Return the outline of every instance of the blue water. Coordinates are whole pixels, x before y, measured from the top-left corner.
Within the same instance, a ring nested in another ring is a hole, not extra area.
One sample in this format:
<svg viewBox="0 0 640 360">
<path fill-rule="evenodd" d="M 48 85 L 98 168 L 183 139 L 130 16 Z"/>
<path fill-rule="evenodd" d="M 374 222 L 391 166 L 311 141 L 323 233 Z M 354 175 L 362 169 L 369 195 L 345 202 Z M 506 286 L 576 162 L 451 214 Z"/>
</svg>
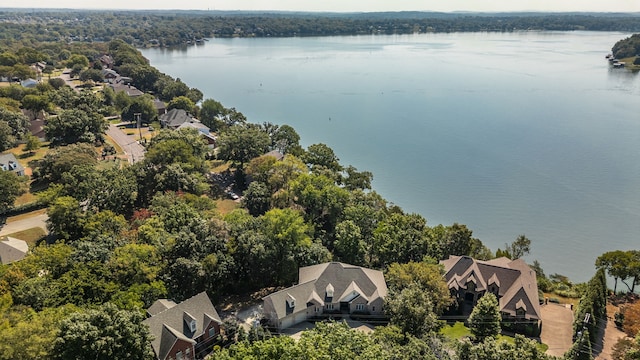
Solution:
<svg viewBox="0 0 640 360">
<path fill-rule="evenodd" d="M 303 146 L 323 142 L 333 148 L 343 163 L 374 172 L 374 189 L 407 211 L 423 214 L 430 225 L 465 223 L 492 251 L 524 233 L 534 243 L 528 260 L 538 259 L 547 273 L 561 273 L 577 281 L 587 281 L 593 274 L 595 257 L 608 250 L 640 248 L 640 80 L 630 71 L 610 68 L 604 57 L 615 42 L 630 34 L 603 32 L 523 32 L 515 33 L 469 33 L 311 38 L 212 39 L 204 45 L 180 50 L 152 49 L 142 51 L 153 66 L 203 91 L 206 98 L 213 98 L 246 114 L 250 121 L 292 125 L 300 134 Z"/>
</svg>

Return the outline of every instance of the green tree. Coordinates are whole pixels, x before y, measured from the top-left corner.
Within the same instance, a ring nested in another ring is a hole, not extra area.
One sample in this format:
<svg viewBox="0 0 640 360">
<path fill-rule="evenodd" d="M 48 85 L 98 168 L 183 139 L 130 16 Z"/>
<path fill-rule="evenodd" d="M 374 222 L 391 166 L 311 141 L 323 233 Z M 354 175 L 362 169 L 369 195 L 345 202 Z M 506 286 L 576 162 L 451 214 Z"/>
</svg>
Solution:
<svg viewBox="0 0 640 360">
<path fill-rule="evenodd" d="M 319 167 L 323 167 L 332 171 L 337 172 L 342 170 L 339 160 L 331 148 L 324 144 L 320 143 L 321 144 L 314 144 L 309 146 L 307 150 L 303 155 L 303 159 L 310 167 L 312 169 Z"/>
<path fill-rule="evenodd" d="M 491 337 L 495 338 L 501 332 L 500 325 L 501 317 L 497 299 L 492 293 L 488 293 L 481 297 L 477 302 L 468 319 L 469 328 L 474 337 L 480 341 L 484 341 L 485 338 Z"/>
<path fill-rule="evenodd" d="M 119 99 L 119 94 L 124 92 L 118 92 L 116 96 L 116 107 L 122 107 L 121 119 L 127 121 L 137 121 L 136 114 L 140 114 L 140 118 L 141 124 L 148 124 L 156 120 L 158 115 L 153 102 L 153 96 L 146 94 L 132 99 L 127 96 L 128 100 Z"/>
<path fill-rule="evenodd" d="M 56 117 L 51 118 L 45 126 L 46 137 L 54 144 L 71 144 L 79 142 L 93 143 L 103 141 L 105 132 L 108 127 L 107 121 L 100 115 L 96 113 L 91 113 L 78 109 L 65 110 Z"/>
<path fill-rule="evenodd" d="M 440 315 L 453 302 L 444 279 L 444 272 L 441 265 L 424 261 L 420 262 L 411 262 L 404 264 L 394 263 L 389 266 L 385 274 L 385 278 L 390 289 L 395 291 L 399 291 L 410 286 L 412 284 L 417 284 L 421 290 L 429 296 L 432 302 L 434 311 Z"/>
<path fill-rule="evenodd" d="M 28 133 L 29 121 L 22 113 L 11 111 L 0 105 L 0 152 L 4 151 L 15 146 L 17 141 L 23 138 Z"/>
<path fill-rule="evenodd" d="M 71 144 L 73 145 L 63 146 L 49 150 L 44 157 L 38 164 L 38 178 L 42 180 L 54 183 L 60 181 L 64 173 L 68 172 L 75 166 L 88 166 L 92 167 L 97 165 L 97 154 L 93 146 L 86 144 Z"/>
<path fill-rule="evenodd" d="M 218 155 L 219 159 L 232 162 L 236 165 L 242 168 L 248 161 L 267 152 L 270 142 L 268 135 L 260 130 L 250 127 L 232 126 L 220 134 L 218 145 L 219 146 Z"/>
<path fill-rule="evenodd" d="M 248 210 L 250 214 L 254 216 L 258 216 L 262 215 L 269 210 L 271 201 L 271 194 L 265 184 L 261 182 L 254 181 L 249 184 L 247 189 L 244 193 L 242 200 L 242 205 Z"/>
<path fill-rule="evenodd" d="M 47 225 L 48 230 L 60 239 L 69 240 L 76 240 L 82 237 L 85 218 L 79 203 L 76 199 L 68 196 L 56 198 L 47 211 L 48 216 Z"/>
<path fill-rule="evenodd" d="M 24 149 L 26 152 L 27 150 L 30 155 L 33 155 L 34 151 L 39 149 L 41 145 L 40 141 L 36 136 L 32 135 L 28 135 L 26 139 L 26 141 Z"/>
<path fill-rule="evenodd" d="M 132 312 L 124 310 L 118 310 L 115 305 L 107 303 L 99 308 L 76 313 L 61 322 L 59 334 L 54 343 L 52 354 L 54 359 L 66 360 L 71 359 L 143 359 L 153 359 L 153 352 L 150 346 L 151 336 L 147 327 L 141 323 L 144 318 L 141 312 Z"/>
<path fill-rule="evenodd" d="M 367 249 L 367 245 L 363 238 L 359 227 L 351 220 L 346 220 L 336 224 L 336 231 L 334 249 L 339 258 L 344 262 L 355 265 L 362 266 L 366 265 L 365 257 Z"/>
<path fill-rule="evenodd" d="M 272 143 L 272 147 L 278 150 L 283 154 L 292 153 L 302 153 L 299 143 L 300 137 L 297 133 L 294 128 L 288 125 L 280 125 L 271 136 Z"/>
<path fill-rule="evenodd" d="M 437 320 L 437 316 L 433 308 L 433 303 L 428 294 L 423 291 L 417 283 L 411 283 L 406 287 L 399 291 L 392 291 L 385 299 L 385 309 L 390 318 L 391 324 L 398 326 L 404 334 L 409 334 L 417 337 L 421 337 L 431 331 L 437 330 L 441 327 L 441 323 Z"/>
<path fill-rule="evenodd" d="M 17 197 L 25 192 L 24 182 L 14 173 L 10 171 L 6 171 L 0 170 L 0 214 L 5 212 L 12 207 Z"/>
<path fill-rule="evenodd" d="M 37 114 L 41 111 L 45 111 L 49 112 L 52 110 L 52 106 L 47 95 L 26 95 L 22 100 L 22 105 L 24 109 L 30 110 L 33 118 L 35 118 Z"/>
<path fill-rule="evenodd" d="M 72 68 L 77 65 L 80 65 L 82 69 L 83 68 L 87 68 L 89 65 L 89 61 L 87 57 L 83 55 L 79 54 L 74 54 L 70 56 L 70 57 L 66 62 L 66 66 L 70 68 Z"/>
<path fill-rule="evenodd" d="M 187 97 L 185 96 L 179 96 L 172 99 L 171 100 L 168 105 L 167 109 L 169 110 L 174 109 L 181 109 L 191 114 L 194 114 L 195 105 L 193 101 Z"/>
<path fill-rule="evenodd" d="M 204 125 L 208 126 L 212 131 L 218 131 L 222 122 L 217 118 L 224 113 L 225 110 L 223 105 L 219 102 L 213 99 L 205 99 L 201 106 L 200 115 L 200 119 Z"/>
<path fill-rule="evenodd" d="M 629 264 L 631 260 L 630 254 L 625 251 L 617 250 L 604 253 L 597 258 L 595 264 L 596 268 L 600 269 L 601 268 L 605 270 L 610 276 L 614 278 L 614 294 L 617 290 L 617 283 L 619 279 L 625 280 L 629 275 Z"/>
</svg>

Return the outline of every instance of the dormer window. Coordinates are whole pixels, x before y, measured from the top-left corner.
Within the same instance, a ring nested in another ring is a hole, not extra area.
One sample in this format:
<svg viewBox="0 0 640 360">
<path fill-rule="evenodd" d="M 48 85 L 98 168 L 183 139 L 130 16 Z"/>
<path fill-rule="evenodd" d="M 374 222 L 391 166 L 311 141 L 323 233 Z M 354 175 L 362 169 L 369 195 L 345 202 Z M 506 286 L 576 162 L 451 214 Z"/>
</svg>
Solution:
<svg viewBox="0 0 640 360">
<path fill-rule="evenodd" d="M 195 317 L 186 312 L 183 313 L 183 318 L 185 322 L 185 324 L 188 328 L 190 332 L 195 332 L 197 328 L 197 322 L 195 318 Z"/>
<path fill-rule="evenodd" d="M 326 288 L 326 297 L 329 298 L 333 298 L 334 294 L 334 287 L 330 284 L 328 284 Z"/>
<path fill-rule="evenodd" d="M 295 306 L 295 302 L 296 300 L 292 295 L 288 294 L 287 295 L 287 304 L 290 308 L 294 308 Z"/>
</svg>

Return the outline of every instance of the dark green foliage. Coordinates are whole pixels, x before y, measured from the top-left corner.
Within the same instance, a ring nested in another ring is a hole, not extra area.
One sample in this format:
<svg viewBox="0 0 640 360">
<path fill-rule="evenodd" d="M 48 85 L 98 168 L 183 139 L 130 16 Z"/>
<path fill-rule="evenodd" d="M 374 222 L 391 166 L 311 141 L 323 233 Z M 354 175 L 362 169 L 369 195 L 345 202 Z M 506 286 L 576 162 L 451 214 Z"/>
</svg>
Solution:
<svg viewBox="0 0 640 360">
<path fill-rule="evenodd" d="M 635 56 L 640 54 L 640 34 L 634 34 L 634 35 L 619 41 L 613 46 L 612 51 L 614 57 L 619 59 L 631 57 Z"/>
<path fill-rule="evenodd" d="M 226 161 L 230 161 L 241 167 L 252 159 L 267 152 L 270 142 L 270 140 L 267 134 L 257 129 L 251 127 L 247 128 L 240 126 L 231 126 L 220 134 L 218 158 Z"/>
<path fill-rule="evenodd" d="M 494 294 L 488 293 L 479 299 L 471 314 L 468 319 L 468 322 L 471 332 L 477 340 L 482 341 L 489 337 L 495 338 L 501 331 L 500 325 L 501 317 L 497 300 Z"/>
<path fill-rule="evenodd" d="M 12 207 L 13 207 L 15 199 L 24 192 L 23 181 L 14 173 L 10 171 L 6 171 L 0 170 L 0 214 L 5 212 Z"/>
<path fill-rule="evenodd" d="M 17 144 L 17 141 L 23 139 L 28 132 L 29 120 L 22 114 L 17 112 L 9 111 L 0 105 L 0 152 L 4 151 L 13 147 Z"/>
<path fill-rule="evenodd" d="M 438 320 L 430 294 L 424 290 L 421 286 L 416 283 L 411 283 L 401 290 L 392 291 L 385 299 L 385 309 L 390 318 L 391 324 L 398 326 L 403 333 L 419 337 L 433 331 L 437 331 L 442 325 Z"/>
<path fill-rule="evenodd" d="M 66 360 L 77 359 L 101 359 L 105 360 L 116 359 L 153 359 L 153 352 L 150 345 L 151 336 L 147 327 L 141 323 L 144 318 L 141 312 L 118 310 L 113 304 L 106 304 L 96 309 L 73 314 L 61 322 L 59 335 L 55 341 L 52 353 L 54 359 Z"/>
<path fill-rule="evenodd" d="M 71 144 L 79 142 L 91 143 L 102 142 L 108 125 L 105 119 L 97 113 L 89 113 L 80 109 L 74 109 L 70 110 L 65 110 L 56 117 L 51 118 L 45 126 L 45 132 L 48 140 L 55 144 L 62 145 Z"/>
</svg>

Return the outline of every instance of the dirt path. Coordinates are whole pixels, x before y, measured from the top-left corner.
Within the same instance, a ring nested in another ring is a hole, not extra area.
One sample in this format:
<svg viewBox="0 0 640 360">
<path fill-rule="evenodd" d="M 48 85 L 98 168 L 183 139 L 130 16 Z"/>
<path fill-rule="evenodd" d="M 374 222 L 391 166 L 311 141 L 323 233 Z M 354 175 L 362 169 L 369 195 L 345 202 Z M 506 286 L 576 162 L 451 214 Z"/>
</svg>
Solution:
<svg viewBox="0 0 640 360">
<path fill-rule="evenodd" d="M 613 346 L 615 345 L 620 338 L 626 337 L 626 334 L 618 329 L 617 328 L 613 320 L 613 317 L 618 308 L 610 304 L 607 307 L 607 314 L 608 318 L 605 330 L 602 339 L 602 343 L 597 343 L 592 346 L 596 353 L 600 351 L 595 358 L 595 360 L 614 360 L 612 353 Z"/>
<path fill-rule="evenodd" d="M 540 338 L 543 343 L 549 346 L 546 354 L 556 356 L 562 356 L 572 346 L 572 332 L 573 314 L 570 308 L 563 305 L 550 303 L 541 306 L 542 330 Z"/>
</svg>

